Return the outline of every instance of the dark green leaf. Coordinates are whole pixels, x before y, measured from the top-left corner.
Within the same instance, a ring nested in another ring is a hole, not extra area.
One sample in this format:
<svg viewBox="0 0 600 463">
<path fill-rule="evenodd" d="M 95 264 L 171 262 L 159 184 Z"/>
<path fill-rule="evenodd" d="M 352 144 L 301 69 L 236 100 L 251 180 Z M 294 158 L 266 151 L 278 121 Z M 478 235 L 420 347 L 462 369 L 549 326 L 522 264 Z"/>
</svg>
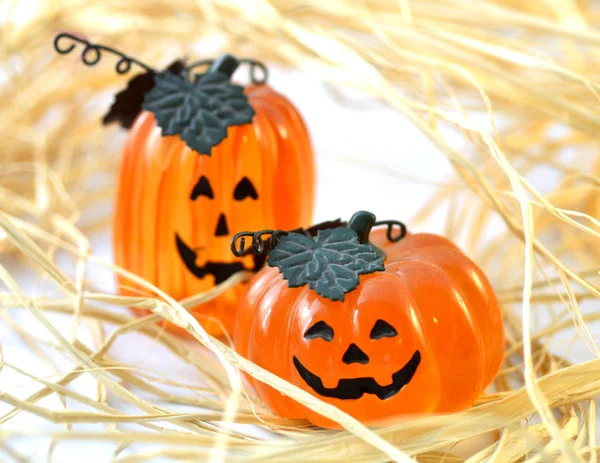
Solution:
<svg viewBox="0 0 600 463">
<path fill-rule="evenodd" d="M 146 94 L 143 108 L 152 112 L 162 130 L 163 135 L 178 135 L 192 149 L 201 154 L 210 155 L 212 148 L 220 143 L 227 135 L 228 127 L 250 123 L 255 113 L 243 91 L 243 87 L 231 83 L 228 76 L 220 72 L 210 72 L 196 76 L 193 83 L 184 76 L 166 73 L 155 75 L 155 84 L 151 91 Z"/>
<path fill-rule="evenodd" d="M 103 124 L 108 124 L 114 122 L 118 122 L 123 127 L 129 129 L 141 111 L 145 95 L 153 88 L 154 84 L 155 71 L 148 71 L 148 72 L 136 75 L 128 82 L 127 87 L 115 95 L 115 99 L 109 111 L 103 118 Z M 178 74 L 183 70 L 185 65 L 183 60 L 176 60 L 164 71 L 173 74 Z"/>
<path fill-rule="evenodd" d="M 344 300 L 344 295 L 359 285 L 359 275 L 371 273 L 384 270 L 382 259 L 378 257 L 369 244 L 360 244 L 356 233 L 348 228 L 339 228 L 319 230 L 315 240 L 302 234 L 292 233 L 281 237 L 279 243 L 271 252 L 267 261 L 268 265 L 278 267 L 283 276 L 288 282 L 289 287 L 299 287 L 307 284 L 321 296 L 334 300 Z"/>
</svg>

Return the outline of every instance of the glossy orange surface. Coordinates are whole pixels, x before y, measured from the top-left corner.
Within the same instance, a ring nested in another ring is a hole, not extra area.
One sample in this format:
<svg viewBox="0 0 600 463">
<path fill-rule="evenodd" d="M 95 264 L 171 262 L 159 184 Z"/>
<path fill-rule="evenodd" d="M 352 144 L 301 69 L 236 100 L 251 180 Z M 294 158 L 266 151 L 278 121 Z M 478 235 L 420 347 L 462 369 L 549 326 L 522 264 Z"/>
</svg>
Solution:
<svg viewBox="0 0 600 463">
<path fill-rule="evenodd" d="M 312 148 L 305 125 L 299 113 L 286 98 L 264 84 L 245 88 L 255 112 L 253 123 L 230 128 L 226 139 L 213 149 L 212 156 L 201 155 L 189 149 L 178 136 L 163 137 L 151 112 L 144 112 L 138 117 L 126 141 L 118 179 L 114 226 L 114 251 L 116 264 L 146 279 L 178 300 L 203 292 L 215 286 L 216 277 L 210 273 L 200 277 L 185 264 L 176 237 L 189 251 L 194 265 L 203 269 L 241 262 L 246 269 L 253 269 L 253 257 L 235 258 L 230 251 L 230 240 L 238 230 L 271 228 L 290 229 L 311 224 L 314 194 L 314 164 Z M 240 285 L 217 298 L 193 309 L 194 315 L 208 332 L 214 335 L 222 335 L 222 325 L 231 334 L 239 297 L 247 285 Z M 234 199 L 236 188 L 245 177 L 251 184 L 258 198 L 247 196 L 243 199 Z M 140 295 L 139 289 L 124 278 L 118 278 L 121 294 Z M 208 182 L 211 194 L 201 194 L 192 200 L 192 195 L 203 175 L 207 180 L 201 190 L 206 193 Z M 166 324 L 170 329 L 178 329 L 175 325 Z"/>
<path fill-rule="evenodd" d="M 360 286 L 345 295 L 345 300 L 335 302 L 321 297 L 307 287 L 289 288 L 277 268 L 266 267 L 255 276 L 240 305 L 234 338 L 237 351 L 246 358 L 348 413 L 366 424 L 377 425 L 407 414 L 457 411 L 470 406 L 478 395 L 494 378 L 502 361 L 505 343 L 501 312 L 494 292 L 483 272 L 452 243 L 443 237 L 429 234 L 408 235 L 395 244 L 386 242 L 385 230 L 376 230 L 371 235 L 371 242 L 386 251 L 385 271 L 360 276 Z M 297 361 L 326 389 L 343 388 L 348 379 L 367 378 L 361 381 L 385 387 L 394 383 L 393 377 L 418 356 L 420 361 L 410 381 L 398 391 L 387 391 L 384 399 L 367 392 L 359 398 L 334 398 L 321 395 L 301 376 Z M 336 427 L 333 423 L 264 384 L 249 378 L 264 402 L 278 415 L 291 418 L 305 418 L 322 427 Z M 319 337 L 308 339 L 307 332 L 323 321 L 330 329 L 330 340 Z M 380 326 L 388 326 L 386 335 L 372 336 L 378 321 Z"/>
</svg>

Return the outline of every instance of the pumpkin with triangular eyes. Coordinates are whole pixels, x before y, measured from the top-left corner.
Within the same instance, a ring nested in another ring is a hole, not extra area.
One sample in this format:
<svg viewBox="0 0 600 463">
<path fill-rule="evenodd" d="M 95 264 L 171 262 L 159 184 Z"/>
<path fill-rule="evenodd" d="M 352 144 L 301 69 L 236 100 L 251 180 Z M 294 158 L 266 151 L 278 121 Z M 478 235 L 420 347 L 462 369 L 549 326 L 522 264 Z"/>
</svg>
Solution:
<svg viewBox="0 0 600 463">
<path fill-rule="evenodd" d="M 62 48 L 58 42 L 67 38 L 86 45 L 82 57 L 85 64 L 95 64 L 100 58 L 100 49 L 122 56 L 116 71 L 126 72 L 133 62 L 149 71 L 135 76 L 117 96 L 104 122 L 118 122 L 129 130 L 119 170 L 115 203 L 114 238 L 114 258 L 117 265 L 145 279 L 178 300 L 205 292 L 242 270 L 256 271 L 262 267 L 264 259 L 255 256 L 235 257 L 228 251 L 233 232 L 249 228 L 275 228 L 292 229 L 310 224 L 313 208 L 314 186 L 314 159 L 308 132 L 301 116 L 290 101 L 266 85 L 267 70 L 262 63 L 224 55 L 213 61 L 202 61 L 185 66 L 178 60 L 161 73 L 115 50 L 88 42 L 69 34 L 58 34 L 54 47 L 61 53 L 69 53 L 75 45 Z M 232 331 L 235 313 L 243 285 L 237 285 L 210 301 L 192 308 L 192 312 L 209 334 L 218 335 Z M 230 82 L 232 75 L 243 61 L 250 64 L 253 83 L 245 88 Z M 141 295 L 143 288 L 131 284 L 128 278 L 118 277 L 119 289 L 123 295 Z M 207 64 L 211 65 L 206 73 L 191 75 L 193 67 Z M 260 67 L 263 71 L 263 79 L 257 78 L 254 71 Z M 182 332 L 176 325 L 165 323 L 168 328 Z"/>
<path fill-rule="evenodd" d="M 368 212 L 358 212 L 346 226 L 319 231 L 315 239 L 298 233 L 283 234 L 273 245 L 266 266 L 255 276 L 241 301 L 234 336 L 236 350 L 244 357 L 369 425 L 387 423 L 400 415 L 437 412 L 451 412 L 467 408 L 496 375 L 503 357 L 504 341 L 502 317 L 494 291 L 482 271 L 452 243 L 443 237 L 429 234 L 407 234 L 397 241 L 383 230 L 370 231 L 376 218 Z M 260 397 L 276 414 L 290 418 L 305 418 L 320 426 L 337 427 L 334 423 L 261 382 L 250 378 Z"/>
<path fill-rule="evenodd" d="M 221 283 L 240 270 L 257 271 L 265 260 L 251 256 L 236 258 L 229 251 L 229 243 L 235 231 L 257 228 L 295 228 L 311 222 L 313 200 L 313 159 L 307 132 L 299 114 L 288 100 L 265 85 L 246 87 L 249 103 L 256 113 L 251 124 L 229 127 L 227 137 L 212 149 L 212 156 L 202 156 L 190 148 L 177 136 L 162 136 L 152 111 L 142 112 L 131 129 L 124 151 L 118 179 L 114 229 L 115 260 L 118 265 L 143 277 L 177 299 L 204 292 Z M 222 335 L 222 327 L 231 334 L 239 298 L 246 285 L 237 285 L 216 298 L 197 307 L 192 312 L 209 334 Z"/>
</svg>

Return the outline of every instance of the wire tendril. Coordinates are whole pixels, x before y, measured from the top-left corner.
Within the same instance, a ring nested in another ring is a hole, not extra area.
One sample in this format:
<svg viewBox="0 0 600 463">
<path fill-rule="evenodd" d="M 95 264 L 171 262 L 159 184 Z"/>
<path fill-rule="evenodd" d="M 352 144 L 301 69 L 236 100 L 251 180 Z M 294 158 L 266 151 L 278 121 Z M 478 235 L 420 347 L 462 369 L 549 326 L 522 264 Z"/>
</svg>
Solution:
<svg viewBox="0 0 600 463">
<path fill-rule="evenodd" d="M 280 237 L 284 236 L 290 233 L 300 233 L 306 236 L 311 237 L 315 236 L 319 230 L 330 228 L 338 228 L 345 225 L 338 225 L 336 221 L 336 226 L 331 226 L 324 228 L 317 225 L 308 229 L 299 229 L 288 232 L 288 231 L 267 229 L 255 232 L 249 231 L 243 231 L 234 235 L 231 242 L 231 252 L 237 257 L 242 257 L 251 254 L 257 256 L 262 255 L 266 252 L 275 248 L 279 243 Z M 372 227 L 387 225 L 386 237 L 388 241 L 394 243 L 399 241 L 405 237 L 407 233 L 406 225 L 401 222 L 395 220 L 377 221 Z M 251 243 L 250 247 L 246 248 L 246 238 L 251 238 Z M 395 228 L 399 229 L 398 233 L 394 234 Z M 266 240 L 263 235 L 270 235 Z M 329 226 L 330 222 L 325 223 Z M 266 244 L 269 245 L 267 250 Z"/>
<path fill-rule="evenodd" d="M 84 64 L 88 66 L 96 65 L 101 60 L 101 51 L 106 51 L 120 57 L 115 67 L 117 74 L 124 74 L 130 71 L 131 67 L 134 63 L 148 71 L 152 72 L 156 72 L 154 69 L 141 62 L 134 58 L 128 56 L 115 49 L 103 45 L 93 44 L 86 40 L 68 33 L 61 33 L 56 36 L 54 42 L 54 47 L 57 52 L 61 54 L 69 54 L 75 47 L 75 43 L 72 43 L 66 47 L 60 47 L 60 41 L 64 39 L 69 39 L 74 42 L 83 44 L 84 48 L 81 54 L 81 59 Z"/>
<path fill-rule="evenodd" d="M 259 61 L 251 59 L 241 59 L 239 64 L 248 64 L 250 71 L 250 79 L 253 84 L 263 85 L 267 83 L 269 75 L 268 69 L 265 64 Z M 259 69 L 262 74 L 262 77 L 257 77 L 256 70 Z"/>
<path fill-rule="evenodd" d="M 242 257 L 251 253 L 257 256 L 262 255 L 265 251 L 265 241 L 269 244 L 270 249 L 276 247 L 279 242 L 280 237 L 289 233 L 282 230 L 275 230 L 267 229 L 255 232 L 243 231 L 234 235 L 231 242 L 231 252 L 237 257 Z M 251 246 L 246 250 L 246 237 L 252 237 Z M 271 235 L 265 240 L 262 235 Z"/>
<path fill-rule="evenodd" d="M 249 76 L 251 83 L 259 85 L 266 84 L 268 80 L 269 74 L 267 66 L 263 63 L 259 61 L 251 59 L 240 59 L 238 64 L 248 64 L 250 69 Z M 204 59 L 191 63 L 190 65 L 186 66 L 185 71 L 189 73 L 193 68 L 204 66 L 209 66 L 213 64 L 215 60 L 211 59 Z M 259 69 L 262 75 L 257 75 L 257 69 Z"/>
<path fill-rule="evenodd" d="M 384 225 L 388 226 L 387 227 L 386 237 L 388 241 L 394 243 L 399 241 L 405 237 L 407 232 L 407 229 L 405 224 L 399 221 L 391 220 L 386 220 L 384 221 L 379 221 L 374 224 L 373 227 Z M 399 232 L 395 237 L 393 234 L 394 228 L 397 226 L 399 228 Z"/>
</svg>

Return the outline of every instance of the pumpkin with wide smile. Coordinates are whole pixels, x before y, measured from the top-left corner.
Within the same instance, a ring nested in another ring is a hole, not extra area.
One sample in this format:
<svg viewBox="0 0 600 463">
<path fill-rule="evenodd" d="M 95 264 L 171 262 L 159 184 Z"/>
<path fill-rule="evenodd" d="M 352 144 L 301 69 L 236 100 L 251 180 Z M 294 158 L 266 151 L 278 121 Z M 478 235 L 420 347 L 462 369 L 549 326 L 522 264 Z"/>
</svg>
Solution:
<svg viewBox="0 0 600 463">
<path fill-rule="evenodd" d="M 87 65 L 97 64 L 104 50 L 120 57 L 115 70 L 120 73 L 128 72 L 134 63 L 147 71 L 132 78 L 125 89 L 118 93 L 110 110 L 103 119 L 104 123 L 118 122 L 129 131 L 120 165 L 115 203 L 114 238 L 114 258 L 117 265 L 143 278 L 176 299 L 184 299 L 207 291 L 241 270 L 257 271 L 265 261 L 261 256 L 234 257 L 229 251 L 229 243 L 234 232 L 248 228 L 274 228 L 293 229 L 310 224 L 313 207 L 314 185 L 314 165 L 312 148 L 303 119 L 290 101 L 267 85 L 268 69 L 260 62 L 227 55 L 186 65 L 182 60 L 176 61 L 163 71 L 156 70 L 111 48 L 90 43 L 74 35 L 63 33 L 55 38 L 55 49 L 62 54 L 71 52 L 76 45 L 61 45 L 66 39 L 84 44 L 82 60 Z M 236 309 L 244 286 L 238 285 L 214 299 L 190 310 L 207 332 L 216 335 L 232 332 Z M 244 87 L 231 83 L 232 76 L 241 64 L 250 64 L 252 83 Z M 142 288 L 119 276 L 118 285 L 121 294 L 136 296 L 146 294 Z M 186 331 L 165 321 L 167 328 L 180 332 Z M 194 73 L 198 66 L 209 66 L 205 73 Z M 255 74 L 260 68 L 262 77 Z M 142 313 L 149 311 L 133 308 Z"/>
<path fill-rule="evenodd" d="M 234 257 L 228 249 L 234 232 L 248 228 L 296 228 L 310 222 L 313 204 L 313 161 L 308 136 L 300 117 L 285 98 L 264 85 L 246 87 L 249 102 L 256 112 L 253 123 L 229 128 L 227 137 L 212 149 L 212 156 L 203 156 L 188 147 L 178 136 L 163 137 L 152 113 L 147 110 L 141 113 L 131 129 L 125 147 L 118 180 L 114 229 L 115 260 L 118 265 L 141 276 L 178 300 L 204 292 L 223 282 L 240 270 L 258 271 L 265 261 L 262 256 Z M 238 285 L 216 298 L 191 310 L 209 334 L 222 335 L 223 329 L 232 334 L 236 310 L 245 285 Z M 135 295 L 135 290 L 125 278 L 120 278 L 121 292 Z M 176 326 L 168 323 L 170 329 L 180 331 Z"/>
<path fill-rule="evenodd" d="M 259 240 L 262 231 L 253 236 L 253 245 L 269 253 L 268 266 L 257 273 L 241 301 L 234 336 L 235 347 L 241 355 L 367 424 L 377 425 L 406 414 L 456 411 L 468 407 L 496 375 L 503 357 L 504 337 L 501 313 L 493 290 L 482 271 L 451 242 L 442 237 L 429 234 L 407 234 L 402 225 L 402 233 L 394 238 L 390 229 L 370 231 L 376 223 L 372 213 L 359 212 L 343 227 L 320 230 L 315 238 L 298 233 L 274 232 L 268 247 Z M 290 418 L 306 418 L 321 427 L 338 427 L 335 423 L 261 382 L 248 377 L 262 399 L 276 414 Z M 237 254 L 244 255 L 234 242 L 231 247 Z"/>
<path fill-rule="evenodd" d="M 421 360 L 420 352 L 416 350 L 408 362 L 400 369 L 392 374 L 392 382 L 384 386 L 380 385 L 374 378 L 370 377 L 347 378 L 339 379 L 336 387 L 330 388 L 325 387 L 321 378 L 308 370 L 300 361 L 297 357 L 293 356 L 293 363 L 299 375 L 314 392 L 323 397 L 342 399 L 359 399 L 365 394 L 372 394 L 383 400 L 389 399 L 398 393 L 407 384 L 408 384 L 416 372 Z M 353 343 L 349 349 L 353 348 L 359 350 Z M 344 357 L 348 357 L 346 353 Z"/>
</svg>

